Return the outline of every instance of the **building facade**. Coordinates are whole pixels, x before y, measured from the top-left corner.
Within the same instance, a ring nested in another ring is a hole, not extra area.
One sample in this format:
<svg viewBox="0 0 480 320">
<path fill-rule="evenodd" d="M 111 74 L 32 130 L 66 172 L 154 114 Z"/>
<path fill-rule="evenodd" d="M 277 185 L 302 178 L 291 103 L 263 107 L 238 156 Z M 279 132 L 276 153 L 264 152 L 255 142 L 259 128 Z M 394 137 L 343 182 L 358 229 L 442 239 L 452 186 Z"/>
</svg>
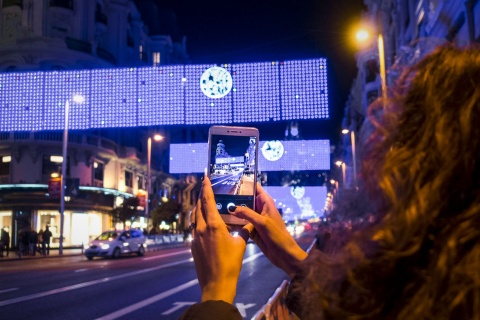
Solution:
<svg viewBox="0 0 480 320">
<path fill-rule="evenodd" d="M 368 43 L 356 55 L 358 74 L 352 85 L 351 91 L 345 107 L 342 125 L 344 132 L 337 157 L 344 161 L 346 174 L 344 184 L 347 189 L 351 189 L 356 186 L 354 176 L 359 170 L 358 165 L 362 150 L 362 146 L 366 141 L 371 130 L 367 116 L 367 108 L 372 102 L 382 95 L 382 78 L 380 61 L 379 57 L 384 56 L 386 74 L 385 79 L 386 87 L 392 85 L 401 67 L 410 65 L 439 45 L 448 41 L 463 46 L 480 42 L 480 1 L 474 0 L 364 0 L 367 10 L 362 17 L 362 27 L 367 27 L 372 35 Z M 378 40 L 378 35 L 383 36 L 384 50 L 379 49 Z"/>
<path fill-rule="evenodd" d="M 27 71 L 76 70 L 134 66 L 148 66 L 166 64 L 183 64 L 189 61 L 184 37 L 173 37 L 154 25 L 159 22 L 152 19 L 152 14 L 158 11 L 153 0 L 0 0 L 0 72 L 7 73 Z M 111 212 L 129 198 L 138 196 L 141 200 L 147 188 L 147 158 L 146 145 L 149 132 L 145 127 L 134 134 L 107 134 L 95 131 L 69 132 L 66 162 L 66 190 L 63 232 L 63 245 L 72 246 L 85 244 L 106 229 L 124 227 L 113 223 Z M 54 176 L 61 174 L 63 133 L 58 131 L 40 132 L 0 132 L 0 227 L 9 231 L 12 246 L 18 245 L 18 232 L 29 227 L 36 231 L 43 230 L 48 225 L 53 234 L 53 245 L 58 244 L 60 235 L 60 179 Z M 175 197 L 175 180 L 161 171 L 163 163 L 157 167 L 158 161 L 152 161 L 150 190 L 153 197 Z M 133 227 L 147 228 L 148 217 L 140 215 L 136 220 L 127 222 Z M 143 212 L 146 201 L 140 201 L 139 212 Z M 150 25 L 143 20 L 142 16 L 149 16 Z"/>
</svg>

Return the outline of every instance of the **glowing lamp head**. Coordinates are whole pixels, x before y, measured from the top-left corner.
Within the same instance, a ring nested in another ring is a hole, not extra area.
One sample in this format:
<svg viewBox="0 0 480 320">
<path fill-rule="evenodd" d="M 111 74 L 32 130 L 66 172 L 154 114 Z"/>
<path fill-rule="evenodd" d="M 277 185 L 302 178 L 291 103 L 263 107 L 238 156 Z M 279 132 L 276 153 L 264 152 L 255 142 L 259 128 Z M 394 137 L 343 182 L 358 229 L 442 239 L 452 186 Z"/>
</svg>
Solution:
<svg viewBox="0 0 480 320">
<path fill-rule="evenodd" d="M 336 165 L 340 167 L 343 163 L 343 162 L 339 160 L 335 162 Z"/>
<path fill-rule="evenodd" d="M 158 134 L 155 134 L 153 137 L 154 140 L 156 141 L 160 141 L 164 139 L 164 137 Z"/>
<path fill-rule="evenodd" d="M 84 96 L 79 94 L 76 94 L 72 96 L 72 101 L 76 103 L 77 104 L 81 104 L 85 102 L 85 98 Z"/>
<path fill-rule="evenodd" d="M 364 30 L 358 30 L 356 34 L 356 39 L 361 42 L 362 42 L 366 41 L 369 37 L 370 35 L 368 31 Z"/>
</svg>

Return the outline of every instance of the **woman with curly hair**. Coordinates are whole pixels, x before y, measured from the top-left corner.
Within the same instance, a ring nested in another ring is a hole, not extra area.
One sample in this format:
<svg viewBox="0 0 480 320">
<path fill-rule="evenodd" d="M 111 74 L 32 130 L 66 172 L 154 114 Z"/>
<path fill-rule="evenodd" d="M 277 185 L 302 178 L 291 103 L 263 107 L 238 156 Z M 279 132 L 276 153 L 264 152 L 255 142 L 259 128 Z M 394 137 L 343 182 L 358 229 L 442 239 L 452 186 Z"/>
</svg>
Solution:
<svg viewBox="0 0 480 320">
<path fill-rule="evenodd" d="M 270 196 L 259 186 L 256 200 L 258 213 L 243 207 L 228 208 L 232 215 L 248 220 L 251 224 L 244 227 L 242 235 L 245 239 L 249 234 L 271 261 L 292 277 L 288 295 L 288 306 L 302 319 L 480 319 L 480 162 L 476 162 L 480 154 L 480 49 L 476 47 L 460 48 L 445 45 L 424 58 L 403 74 L 388 100 L 372 105 L 369 113 L 375 128 L 366 147 L 362 168 L 362 177 L 369 200 L 373 202 L 376 218 L 374 223 L 354 232 L 344 246 L 333 255 L 326 255 L 318 250 L 313 250 L 307 255 L 290 236 Z M 214 319 L 241 319 L 240 315 L 232 305 L 246 242 L 240 237 L 232 238 L 216 209 L 209 179 L 205 177 L 200 199 L 193 213 L 196 223 L 192 251 L 202 292 L 202 303 L 193 306 L 184 313 L 183 319 L 205 319 L 214 315 Z"/>
</svg>

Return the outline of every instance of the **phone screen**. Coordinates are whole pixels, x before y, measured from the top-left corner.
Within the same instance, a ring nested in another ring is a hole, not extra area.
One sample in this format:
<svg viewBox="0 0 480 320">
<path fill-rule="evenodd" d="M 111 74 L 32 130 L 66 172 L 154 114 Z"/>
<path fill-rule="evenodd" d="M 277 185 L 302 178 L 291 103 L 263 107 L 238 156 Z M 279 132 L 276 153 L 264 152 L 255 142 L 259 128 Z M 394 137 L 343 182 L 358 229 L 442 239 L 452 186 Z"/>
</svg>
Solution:
<svg viewBox="0 0 480 320">
<path fill-rule="evenodd" d="M 245 206 L 254 209 L 254 203 L 256 176 L 256 158 L 257 152 L 258 136 L 243 136 L 233 135 L 211 134 L 210 139 L 209 174 L 215 198 L 218 211 L 222 214 L 229 214 L 228 207 L 232 205 L 237 206 Z"/>
</svg>

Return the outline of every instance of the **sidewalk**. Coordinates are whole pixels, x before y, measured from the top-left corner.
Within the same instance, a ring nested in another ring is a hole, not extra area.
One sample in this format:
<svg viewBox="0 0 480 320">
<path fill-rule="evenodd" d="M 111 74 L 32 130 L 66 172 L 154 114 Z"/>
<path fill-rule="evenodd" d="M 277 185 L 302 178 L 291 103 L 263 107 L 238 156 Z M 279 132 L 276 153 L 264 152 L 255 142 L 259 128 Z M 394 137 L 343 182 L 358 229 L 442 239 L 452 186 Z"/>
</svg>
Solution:
<svg viewBox="0 0 480 320">
<path fill-rule="evenodd" d="M 63 253 L 61 256 L 59 253 L 59 249 L 57 248 L 51 248 L 50 250 L 50 254 L 45 256 L 40 254 L 37 252 L 35 256 L 30 256 L 32 255 L 26 256 L 22 255 L 21 257 L 18 256 L 16 251 L 10 251 L 9 256 L 6 256 L 0 257 L 0 262 L 8 261 L 21 260 L 33 259 L 50 258 L 62 256 L 69 256 L 82 255 L 83 253 L 83 249 L 79 247 L 77 248 L 69 248 L 63 249 Z"/>
<path fill-rule="evenodd" d="M 23 256 L 19 257 L 15 251 L 10 251 L 9 256 L 0 257 L 0 263 L 6 261 L 13 261 L 34 259 L 38 259 L 58 257 L 75 256 L 84 254 L 84 249 L 79 247 L 77 248 L 64 248 L 61 256 L 59 252 L 58 248 L 50 248 L 50 254 L 45 256 L 38 253 L 34 256 Z M 178 248 L 182 247 L 189 248 L 183 243 L 164 243 L 162 244 L 148 244 L 147 251 L 157 251 L 167 249 Z"/>
</svg>

